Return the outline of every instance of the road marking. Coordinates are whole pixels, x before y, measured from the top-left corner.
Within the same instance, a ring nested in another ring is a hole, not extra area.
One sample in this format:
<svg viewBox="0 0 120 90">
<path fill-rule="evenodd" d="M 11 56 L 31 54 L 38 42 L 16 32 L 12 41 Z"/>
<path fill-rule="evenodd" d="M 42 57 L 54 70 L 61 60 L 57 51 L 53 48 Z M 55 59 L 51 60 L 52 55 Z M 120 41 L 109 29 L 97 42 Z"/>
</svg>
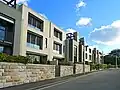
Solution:
<svg viewBox="0 0 120 90">
<path fill-rule="evenodd" d="M 42 90 L 52 87 L 66 83 L 74 80 L 88 76 L 94 73 L 96 73 L 98 72 L 95 72 L 91 73 L 84 75 L 76 77 L 71 77 L 73 78 L 66 80 L 68 81 L 64 80 L 53 83 L 48 84 L 36 87 L 28 89 L 25 90 Z"/>
<path fill-rule="evenodd" d="M 42 90 L 52 87 L 63 84 L 68 82 L 70 81 L 64 81 L 66 82 L 59 83 L 49 86 L 38 89 L 35 90 Z"/>
</svg>

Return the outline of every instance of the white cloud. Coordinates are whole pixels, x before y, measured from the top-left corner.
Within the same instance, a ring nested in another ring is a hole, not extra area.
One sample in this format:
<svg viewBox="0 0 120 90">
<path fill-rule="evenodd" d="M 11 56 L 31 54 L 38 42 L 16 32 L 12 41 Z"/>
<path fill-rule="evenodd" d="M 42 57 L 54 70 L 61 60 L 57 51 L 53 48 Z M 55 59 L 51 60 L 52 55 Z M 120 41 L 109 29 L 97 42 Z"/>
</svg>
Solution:
<svg viewBox="0 0 120 90">
<path fill-rule="evenodd" d="M 92 49 L 96 48 L 97 50 L 101 50 L 100 49 L 98 45 L 91 45 L 93 46 L 88 46 Z"/>
<path fill-rule="evenodd" d="M 96 42 L 97 44 L 108 45 L 120 45 L 120 20 L 118 20 L 114 21 L 112 24 L 108 25 L 99 27 L 101 28 L 96 28 L 89 34 L 89 38 L 93 40 L 92 41 Z"/>
<path fill-rule="evenodd" d="M 66 33 L 73 33 L 77 31 L 71 28 L 67 28 L 69 29 L 66 29 Z"/>
<path fill-rule="evenodd" d="M 40 15 L 46 19 L 48 19 L 46 15 L 41 13 L 39 13 Z"/>
<path fill-rule="evenodd" d="M 83 26 L 87 26 L 92 25 L 92 19 L 87 17 L 82 17 L 76 22 L 76 26 L 80 26 L 78 27 Z"/>
<path fill-rule="evenodd" d="M 28 6 L 28 2 L 31 0 L 17 0 L 17 2 L 16 0 L 17 4 L 23 4 L 27 6 Z"/>
<path fill-rule="evenodd" d="M 79 3 L 76 4 L 76 9 L 78 12 L 81 7 L 85 7 L 86 5 L 86 3 L 85 2 L 80 0 Z"/>
</svg>

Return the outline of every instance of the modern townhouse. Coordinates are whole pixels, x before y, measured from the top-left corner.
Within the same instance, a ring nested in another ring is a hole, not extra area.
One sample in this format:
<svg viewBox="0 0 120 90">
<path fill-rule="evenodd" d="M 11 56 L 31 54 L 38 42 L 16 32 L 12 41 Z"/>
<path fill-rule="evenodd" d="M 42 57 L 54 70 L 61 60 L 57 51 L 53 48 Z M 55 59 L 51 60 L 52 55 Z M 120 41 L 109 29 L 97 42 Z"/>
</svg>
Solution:
<svg viewBox="0 0 120 90">
<path fill-rule="evenodd" d="M 49 36 L 49 57 L 50 55 L 49 60 L 52 61 L 53 61 L 57 63 L 59 61 L 61 61 L 65 59 L 65 44 L 66 34 L 62 29 L 58 27 L 54 24 L 50 22 L 50 27 L 49 31 L 50 29 L 49 33 L 50 31 Z"/>
<path fill-rule="evenodd" d="M 66 47 L 66 59 L 67 61 L 75 63 L 75 62 L 79 62 L 79 46 L 78 37 L 78 33 L 76 32 L 72 33 L 67 33 L 66 36 L 65 47 L 66 45 L 65 49 Z"/>
<path fill-rule="evenodd" d="M 93 58 L 92 59 L 93 53 L 93 49 L 89 46 L 84 44 L 84 38 L 80 38 L 79 41 L 79 62 L 84 62 L 84 60 L 86 64 L 88 64 L 92 62 Z"/>
<path fill-rule="evenodd" d="M 95 48 L 93 50 L 93 61 L 91 61 L 95 64 L 102 64 L 103 62 L 103 53 L 102 53 L 98 50 Z"/>
<path fill-rule="evenodd" d="M 85 55 L 84 51 L 85 53 L 84 42 L 84 38 L 80 38 L 79 41 L 79 62 L 83 62 L 82 63 L 84 62 L 84 58 L 86 57 L 84 57 Z"/>
<path fill-rule="evenodd" d="M 16 1 L 10 0 L 12 1 L 6 2 L 8 1 L 3 1 L 1 2 L 0 0 L 0 52 L 9 54 L 13 55 L 11 54 L 16 54 L 20 53 L 20 48 L 18 48 L 22 46 L 21 45 L 19 42 L 20 42 L 20 37 L 17 36 L 21 36 L 21 12 L 17 10 L 16 9 Z"/>
<path fill-rule="evenodd" d="M 89 47 L 91 46 L 85 46 L 85 62 L 87 63 L 91 63 L 92 61 L 92 48 Z"/>
<path fill-rule="evenodd" d="M 33 60 L 38 60 L 42 63 L 46 63 L 49 57 L 49 47 L 51 46 L 49 42 L 50 38 L 49 40 L 50 26 L 50 22 L 44 18 L 42 16 L 31 9 L 27 7 L 24 5 L 20 5 L 19 7 L 19 11 L 20 10 L 22 14 L 21 29 L 22 36 L 20 36 L 21 38 L 20 42 L 18 43 L 21 44 L 20 51 L 21 49 L 21 53 L 18 54 L 24 56 L 28 56 Z"/>
</svg>

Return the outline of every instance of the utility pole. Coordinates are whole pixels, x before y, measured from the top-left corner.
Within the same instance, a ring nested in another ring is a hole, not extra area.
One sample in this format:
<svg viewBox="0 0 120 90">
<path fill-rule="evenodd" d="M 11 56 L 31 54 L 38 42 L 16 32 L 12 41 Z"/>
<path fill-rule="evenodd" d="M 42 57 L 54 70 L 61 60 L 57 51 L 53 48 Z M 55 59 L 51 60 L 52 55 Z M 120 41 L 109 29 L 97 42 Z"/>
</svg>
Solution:
<svg viewBox="0 0 120 90">
<path fill-rule="evenodd" d="M 117 65 L 117 54 L 116 57 L 116 70 L 118 68 Z"/>
<path fill-rule="evenodd" d="M 83 45 L 83 72 L 85 75 L 85 45 Z"/>
<path fill-rule="evenodd" d="M 102 50 L 102 64 L 104 64 L 104 52 Z"/>
<path fill-rule="evenodd" d="M 117 49 L 116 51 L 116 70 L 117 68 Z"/>
</svg>

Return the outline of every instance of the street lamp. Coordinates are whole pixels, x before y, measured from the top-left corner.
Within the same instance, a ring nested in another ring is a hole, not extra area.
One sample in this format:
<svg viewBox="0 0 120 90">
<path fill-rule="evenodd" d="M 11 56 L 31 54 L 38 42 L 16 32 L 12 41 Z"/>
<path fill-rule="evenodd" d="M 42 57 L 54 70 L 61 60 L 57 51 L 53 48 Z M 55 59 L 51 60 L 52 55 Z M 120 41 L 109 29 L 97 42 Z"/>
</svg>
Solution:
<svg viewBox="0 0 120 90">
<path fill-rule="evenodd" d="M 115 57 L 115 62 L 116 70 L 118 68 L 117 65 L 117 49 L 115 55 L 114 53 Z"/>
</svg>

